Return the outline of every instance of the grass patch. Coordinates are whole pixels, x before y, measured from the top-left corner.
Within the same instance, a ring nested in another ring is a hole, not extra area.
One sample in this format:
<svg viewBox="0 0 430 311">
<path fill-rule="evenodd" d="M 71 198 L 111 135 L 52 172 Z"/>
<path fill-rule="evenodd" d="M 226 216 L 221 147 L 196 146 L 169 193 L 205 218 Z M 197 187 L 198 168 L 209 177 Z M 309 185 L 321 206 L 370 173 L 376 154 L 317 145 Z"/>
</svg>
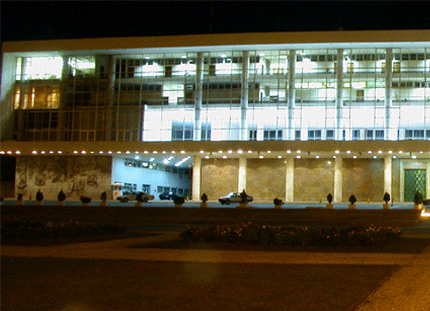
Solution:
<svg viewBox="0 0 430 311">
<path fill-rule="evenodd" d="M 120 310 L 124 311 L 135 310 L 205 310 L 210 311 L 227 310 L 292 310 L 345 311 L 352 310 L 377 288 L 398 268 L 394 266 L 342 265 L 299 265 L 253 264 L 184 263 L 168 262 L 154 262 L 115 260 L 96 260 L 45 258 L 12 258 L 2 257 L 2 282 L 1 293 L 3 310 Z"/>
</svg>

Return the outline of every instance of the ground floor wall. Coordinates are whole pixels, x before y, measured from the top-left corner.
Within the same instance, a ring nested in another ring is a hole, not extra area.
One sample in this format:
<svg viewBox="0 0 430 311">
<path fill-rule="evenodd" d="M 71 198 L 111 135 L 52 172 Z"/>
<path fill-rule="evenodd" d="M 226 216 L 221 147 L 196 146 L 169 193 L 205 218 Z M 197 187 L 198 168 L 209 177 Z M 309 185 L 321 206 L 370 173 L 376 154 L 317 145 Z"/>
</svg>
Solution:
<svg viewBox="0 0 430 311">
<path fill-rule="evenodd" d="M 426 177 L 425 187 L 422 191 L 425 197 L 430 198 L 430 159 L 391 159 L 390 171 L 391 179 L 386 172 L 386 159 L 381 158 L 375 159 L 362 159 L 342 158 L 337 173 L 335 162 L 340 159 L 324 159 L 292 158 L 286 159 L 247 159 L 240 164 L 240 159 L 201 159 L 201 170 L 200 195 L 205 192 L 212 201 L 233 191 L 242 191 L 240 185 L 246 185 L 246 192 L 254 197 L 255 201 L 271 201 L 276 197 L 286 199 L 287 193 L 293 191 L 293 202 L 325 202 L 328 194 L 334 195 L 337 186 L 340 190 L 341 202 L 348 202 L 349 195 L 354 194 L 359 203 L 374 202 L 381 202 L 385 191 L 389 192 L 394 202 L 413 201 L 405 199 L 404 191 L 405 185 L 405 169 L 412 168 L 419 168 L 423 170 Z M 288 161 L 293 161 L 293 172 L 288 172 Z M 340 175 L 340 186 L 335 184 L 335 174 Z M 287 183 L 288 176 L 293 176 L 293 183 Z M 241 168 L 245 173 L 240 174 Z M 245 178 L 241 182 L 240 178 Z"/>
<path fill-rule="evenodd" d="M 16 164 L 15 195 L 22 193 L 24 199 L 34 199 L 38 190 L 42 192 L 45 200 L 57 200 L 57 196 L 60 190 L 63 190 L 66 195 L 66 199 L 78 200 L 81 194 L 99 200 L 101 193 L 105 191 L 109 194 L 111 186 L 111 176 L 112 158 L 101 156 L 88 156 L 82 157 L 76 156 L 57 156 L 29 157 L 23 156 L 17 157 Z"/>
<path fill-rule="evenodd" d="M 210 200 L 215 200 L 222 196 L 224 196 L 230 192 L 237 191 L 238 187 L 239 163 L 237 159 L 205 159 L 202 164 L 201 171 L 201 194 L 205 192 L 209 199 Z"/>
</svg>

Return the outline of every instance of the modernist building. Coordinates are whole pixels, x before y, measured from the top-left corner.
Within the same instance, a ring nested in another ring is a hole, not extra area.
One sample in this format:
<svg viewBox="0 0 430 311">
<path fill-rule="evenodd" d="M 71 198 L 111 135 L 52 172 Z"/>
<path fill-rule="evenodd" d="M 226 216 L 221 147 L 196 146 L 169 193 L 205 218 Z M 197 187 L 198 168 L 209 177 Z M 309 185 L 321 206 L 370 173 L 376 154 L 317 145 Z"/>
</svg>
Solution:
<svg viewBox="0 0 430 311">
<path fill-rule="evenodd" d="M 27 42 L 7 42 L 3 44 L 1 92 L 1 155 L 16 156 L 15 192 L 30 196 L 40 189 L 53 199 L 61 188 L 73 197 L 85 192 L 96 198 L 114 182 L 121 182 L 127 188 L 147 191 L 156 196 L 167 189 L 197 200 L 204 191 L 212 200 L 229 192 L 245 189 L 257 200 L 271 200 L 277 196 L 289 202 L 325 200 L 328 193 L 332 193 L 336 202 L 346 201 L 352 193 L 361 201 L 381 201 L 386 190 L 396 202 L 409 202 L 418 190 L 427 198 L 430 193 L 430 30 L 409 30 L 405 31 L 356 31 L 281 33 L 259 33 L 41 41 Z"/>
</svg>

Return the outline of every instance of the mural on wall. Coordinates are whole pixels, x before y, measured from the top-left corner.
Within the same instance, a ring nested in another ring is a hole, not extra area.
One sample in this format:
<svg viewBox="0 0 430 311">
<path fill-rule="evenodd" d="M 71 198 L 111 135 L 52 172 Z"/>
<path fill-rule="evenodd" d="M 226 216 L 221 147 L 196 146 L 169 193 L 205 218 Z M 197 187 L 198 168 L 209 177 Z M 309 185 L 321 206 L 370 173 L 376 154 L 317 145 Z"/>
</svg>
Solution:
<svg viewBox="0 0 430 311">
<path fill-rule="evenodd" d="M 112 160 L 108 157 L 78 157 L 56 156 L 49 156 L 47 157 L 18 157 L 16 167 L 16 194 L 22 193 L 26 199 L 34 198 L 35 194 L 39 189 L 43 192 L 46 199 L 51 200 L 57 199 L 58 191 L 63 190 L 68 199 L 78 200 L 81 195 L 89 196 L 95 199 L 99 199 L 101 193 L 105 191 L 110 194 L 111 172 Z"/>
</svg>

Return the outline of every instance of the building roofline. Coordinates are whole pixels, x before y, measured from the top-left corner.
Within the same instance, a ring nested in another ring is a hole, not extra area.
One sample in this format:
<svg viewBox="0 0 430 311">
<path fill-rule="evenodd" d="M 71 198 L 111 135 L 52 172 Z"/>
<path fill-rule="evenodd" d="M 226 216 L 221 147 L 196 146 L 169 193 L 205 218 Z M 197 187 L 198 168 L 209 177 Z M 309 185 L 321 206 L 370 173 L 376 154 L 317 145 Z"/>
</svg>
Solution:
<svg viewBox="0 0 430 311">
<path fill-rule="evenodd" d="M 184 35 L 170 36 L 124 37 L 102 38 L 72 39 L 25 41 L 3 42 L 2 47 L 3 53 L 48 51 L 52 51 L 109 50 L 165 48 L 198 47 L 225 46 L 268 45 L 309 44 L 340 43 L 375 43 L 430 42 L 430 30 L 402 30 L 350 31 L 338 30 L 340 31 L 296 32 L 241 33 Z"/>
</svg>

